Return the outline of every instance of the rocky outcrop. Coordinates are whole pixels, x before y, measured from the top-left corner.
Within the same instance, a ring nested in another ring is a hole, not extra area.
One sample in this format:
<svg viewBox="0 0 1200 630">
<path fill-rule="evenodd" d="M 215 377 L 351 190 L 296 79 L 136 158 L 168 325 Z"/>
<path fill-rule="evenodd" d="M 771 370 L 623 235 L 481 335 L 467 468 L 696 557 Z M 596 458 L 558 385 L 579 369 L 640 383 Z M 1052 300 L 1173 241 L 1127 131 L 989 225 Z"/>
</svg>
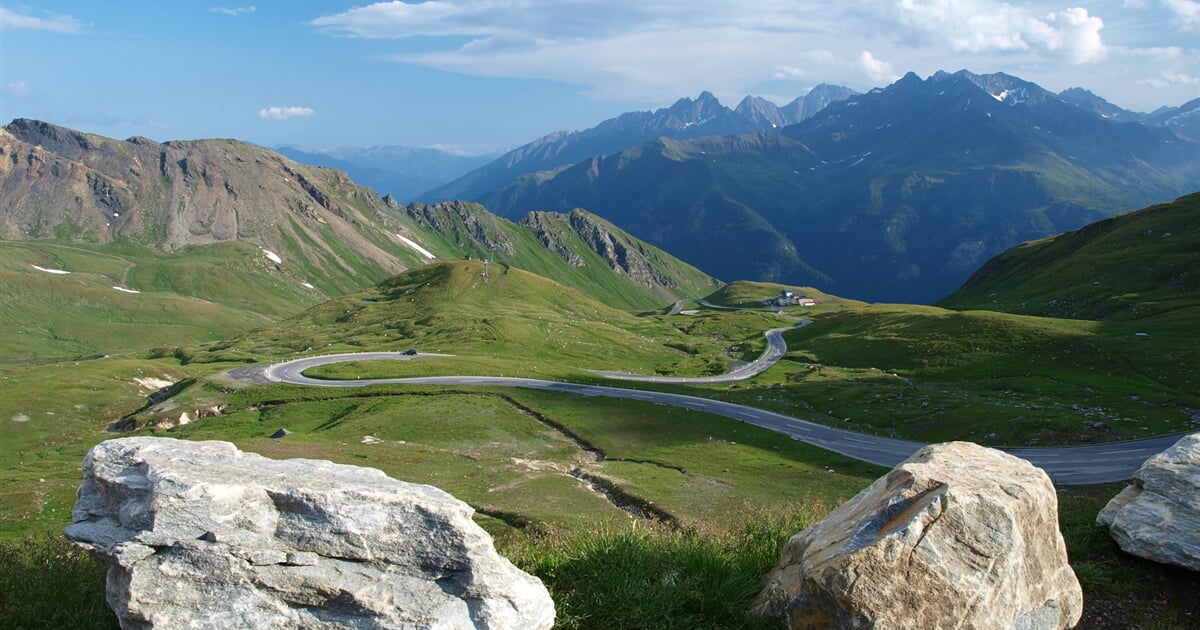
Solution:
<svg viewBox="0 0 1200 630">
<path fill-rule="evenodd" d="M 665 296 L 678 286 L 668 269 L 672 265 L 644 243 L 597 216 L 577 208 L 566 214 L 540 211 L 532 211 L 525 215 L 518 224 L 532 232 L 542 245 L 573 266 L 586 266 L 587 263 L 577 250 L 580 245 L 598 256 L 610 269 L 634 283 L 657 292 Z"/>
<path fill-rule="evenodd" d="M 1125 552 L 1155 561 L 1200 571 L 1200 433 L 1194 433 L 1183 438 L 1170 448 L 1148 459 L 1133 477 L 1133 483 L 1111 500 L 1097 517 L 1098 525 L 1109 528 L 1111 536 Z"/>
<path fill-rule="evenodd" d="M 471 520 L 472 508 L 436 488 L 395 481 L 377 470 L 313 460 L 271 460 L 223 442 L 195 442 L 137 436 L 104 442 L 93 448 L 84 461 L 84 478 L 67 535 L 109 564 L 107 598 L 125 628 L 551 628 L 554 618 L 553 602 L 539 580 L 520 571 L 493 550 L 491 538 Z"/>
<path fill-rule="evenodd" d="M 490 213 L 484 207 L 474 203 L 458 201 L 449 201 L 441 203 L 429 204 L 413 203 L 404 208 L 404 212 L 417 223 L 426 226 L 443 235 L 460 247 L 469 251 L 473 250 L 483 257 L 490 252 L 499 252 L 511 256 L 515 253 L 514 245 L 502 227 L 503 220 Z"/>
<path fill-rule="evenodd" d="M 522 218 L 519 224 L 532 232 L 535 238 L 548 250 L 556 254 L 571 266 L 576 267 L 587 266 L 586 262 L 579 253 L 572 249 L 566 241 L 566 235 L 560 226 L 562 214 L 540 211 L 532 211 Z"/>
<path fill-rule="evenodd" d="M 970 443 L 954 442 L 925 447 L 818 523 L 790 539 L 777 566 L 767 575 L 767 585 L 754 605 L 757 614 L 785 616 L 791 628 L 1003 628 L 1044 629 L 1073 627 L 1083 613 L 1081 588 L 1067 561 L 1065 544 L 1058 529 L 1056 493 L 1045 472 L 1016 457 Z"/>
<path fill-rule="evenodd" d="M 249 242 L 296 259 L 333 278 L 369 270 L 375 280 L 404 269 L 412 253 L 392 237 L 402 222 L 375 194 L 356 186 L 340 171 L 296 164 L 269 150 L 233 140 L 172 141 L 160 144 L 141 137 L 121 141 L 83 133 L 34 120 L 17 119 L 0 130 L 0 239 L 17 240 L 50 238 L 103 245 L 126 239 L 169 254 L 191 246 L 234 241 Z M 343 285 L 342 290 L 354 290 L 371 283 L 366 279 Z"/>
</svg>

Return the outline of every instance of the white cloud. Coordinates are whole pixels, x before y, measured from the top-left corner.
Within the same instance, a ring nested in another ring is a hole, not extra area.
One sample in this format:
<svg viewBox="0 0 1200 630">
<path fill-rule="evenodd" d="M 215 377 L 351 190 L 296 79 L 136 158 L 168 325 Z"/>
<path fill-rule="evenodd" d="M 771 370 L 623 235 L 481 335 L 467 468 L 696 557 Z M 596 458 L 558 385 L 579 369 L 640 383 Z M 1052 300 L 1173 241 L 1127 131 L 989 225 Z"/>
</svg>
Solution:
<svg viewBox="0 0 1200 630">
<path fill-rule="evenodd" d="M 1165 0 L 1165 4 L 1172 13 L 1174 17 L 1177 27 L 1183 30 L 1190 31 L 1200 31 L 1200 2 L 1193 0 Z"/>
<path fill-rule="evenodd" d="M 860 56 L 859 62 L 862 69 L 873 82 L 880 83 L 889 83 L 895 80 L 897 76 L 893 67 L 890 63 L 878 59 L 869 51 L 863 50 Z"/>
<path fill-rule="evenodd" d="M 32 93 L 30 86 L 24 81 L 8 82 L 4 87 L 4 94 L 17 98 L 28 98 Z"/>
<path fill-rule="evenodd" d="M 1181 72 L 1163 71 L 1155 77 L 1136 80 L 1136 85 L 1157 88 L 1169 88 L 1178 85 L 1200 85 L 1200 76 L 1190 75 Z"/>
<path fill-rule="evenodd" d="M 1038 16 L 1028 8 L 990 0 L 898 0 L 897 7 L 901 24 L 914 30 L 946 41 L 956 53 L 998 53 L 1033 52 L 1060 56 L 1075 64 L 1092 63 L 1103 59 L 1107 53 L 1100 32 L 1104 25 L 1102 18 L 1089 15 L 1087 9 L 1077 7 Z"/>
<path fill-rule="evenodd" d="M 775 66 L 771 76 L 777 79 L 799 79 L 809 77 L 837 64 L 836 54 L 829 50 L 811 50 L 794 54 L 790 60 L 804 65 L 794 65 L 790 63 Z"/>
<path fill-rule="evenodd" d="M 301 107 L 292 106 L 288 107 L 270 107 L 258 110 L 259 117 L 265 119 L 282 120 L 295 117 L 306 117 L 311 116 L 316 112 L 312 109 L 307 107 Z"/>
<path fill-rule="evenodd" d="M 813 0 L 748 0 L 738 3 L 715 0 L 573 0 L 431 0 L 423 3 L 381 2 L 314 19 L 310 23 L 323 32 L 337 36 L 399 40 L 396 53 L 386 56 L 389 60 L 477 76 L 558 80 L 583 85 L 593 97 L 664 102 L 705 89 L 721 94 L 743 94 L 755 83 L 776 78 L 799 78 L 802 67 L 811 78 L 832 79 L 833 52 L 811 55 L 803 51 L 828 49 L 829 33 L 836 28 L 841 10 Z"/>
<path fill-rule="evenodd" d="M 209 11 L 213 13 L 217 13 L 232 16 L 237 16 L 242 14 L 253 13 L 257 10 L 255 6 L 248 6 L 246 7 L 233 7 L 235 8 L 218 7 L 210 8 Z"/>
<path fill-rule="evenodd" d="M 1077 76 L 1107 76 L 1119 70 L 1097 62 L 1109 58 L 1130 64 L 1120 68 L 1126 87 L 1136 78 L 1155 75 L 1165 66 L 1151 67 L 1151 56 L 1183 48 L 1185 58 L 1197 46 L 1179 39 L 1180 32 L 1160 26 L 1174 15 L 1184 16 L 1196 0 L 1112 0 L 1077 4 L 1067 0 L 848 0 L 844 2 L 805 0 L 542 0 L 415 0 L 408 2 L 379 2 L 317 17 L 308 23 L 320 32 L 337 37 L 386 40 L 382 59 L 474 76 L 558 81 L 578 85 L 592 97 L 663 104 L 705 88 L 720 95 L 787 89 L 777 83 L 851 82 L 851 87 L 864 88 L 912 70 L 925 75 L 937 70 L 1007 71 L 1034 80 L 1052 77 L 1068 88 Z M 1177 2 L 1181 10 L 1172 15 L 1165 5 Z M 1162 31 L 1174 32 L 1176 39 L 1160 36 Z"/>
<path fill-rule="evenodd" d="M 82 24 L 71 15 L 49 15 L 43 18 L 20 14 L 10 10 L 0 7 L 0 29 L 16 29 L 49 31 L 64 34 L 77 34 L 82 32 Z"/>
</svg>

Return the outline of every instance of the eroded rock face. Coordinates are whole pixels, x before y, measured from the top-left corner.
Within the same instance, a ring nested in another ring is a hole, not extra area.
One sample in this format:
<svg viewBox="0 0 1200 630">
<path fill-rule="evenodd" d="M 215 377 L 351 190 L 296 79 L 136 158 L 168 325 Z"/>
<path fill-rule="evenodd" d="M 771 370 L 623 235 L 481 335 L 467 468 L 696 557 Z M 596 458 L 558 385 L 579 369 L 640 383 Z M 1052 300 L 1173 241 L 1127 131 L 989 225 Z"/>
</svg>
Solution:
<svg viewBox="0 0 1200 630">
<path fill-rule="evenodd" d="M 817 524 L 797 534 L 788 543 L 777 566 L 767 575 L 767 585 L 755 604 L 755 612 L 763 615 L 784 614 L 791 628 L 1019 628 L 1025 630 L 1074 627 L 1082 614 L 1082 593 L 1076 577 L 1067 562 L 1066 548 L 1058 528 L 1056 494 L 1047 474 L 1022 459 L 970 443 L 954 442 L 925 447 Z"/>
<path fill-rule="evenodd" d="M 227 442 L 194 442 L 147 437 L 108 440 L 94 447 L 83 462 L 84 476 L 67 536 L 108 562 L 107 599 L 125 628 L 547 628 L 554 624 L 553 604 L 542 582 L 515 567 L 494 551 L 491 538 L 471 520 L 472 508 L 434 487 L 396 481 L 378 470 L 314 460 L 274 460 L 241 451 Z"/>
<path fill-rule="evenodd" d="M 1134 482 L 1110 501 L 1097 517 L 1097 524 L 1109 528 L 1111 535 L 1121 548 L 1128 553 L 1152 560 L 1200 571 L 1200 433 L 1194 433 L 1183 438 L 1170 448 L 1148 459 L 1133 477 Z"/>
</svg>

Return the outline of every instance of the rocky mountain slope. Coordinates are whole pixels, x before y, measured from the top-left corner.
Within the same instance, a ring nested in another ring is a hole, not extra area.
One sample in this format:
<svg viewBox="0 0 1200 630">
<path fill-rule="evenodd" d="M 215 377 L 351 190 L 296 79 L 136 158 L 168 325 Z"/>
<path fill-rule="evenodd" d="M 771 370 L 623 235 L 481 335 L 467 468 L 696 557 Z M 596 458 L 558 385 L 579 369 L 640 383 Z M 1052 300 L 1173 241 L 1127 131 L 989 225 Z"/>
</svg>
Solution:
<svg viewBox="0 0 1200 630">
<path fill-rule="evenodd" d="M 724 106 L 710 92 L 702 92 L 697 99 L 682 98 L 670 107 L 657 110 L 626 113 L 583 131 L 552 133 L 507 153 L 496 160 L 456 180 L 427 192 L 419 197 L 426 202 L 453 199 L 477 200 L 481 196 L 523 175 L 560 168 L 589 158 L 618 152 L 660 137 L 683 139 L 754 132 L 789 125 L 810 117 L 830 103 L 847 98 L 856 92 L 845 87 L 822 84 L 813 88 L 808 94 L 780 107 L 761 98 L 746 97 L 734 110 Z"/>
<path fill-rule="evenodd" d="M 1200 145 L 1166 128 L 1114 121 L 1067 102 L 1036 85 L 1004 74 L 977 75 L 964 71 L 953 74 L 940 72 L 924 80 L 911 73 L 892 85 L 832 104 L 812 118 L 778 132 L 678 141 L 661 139 L 609 156 L 589 159 L 558 171 L 527 176 L 481 198 L 496 213 L 516 217 L 531 208 L 560 210 L 582 206 L 715 276 L 815 285 L 844 296 L 877 301 L 930 302 L 955 290 L 984 260 L 1018 243 L 1073 229 L 1094 220 L 1190 192 L 1200 186 Z"/>
<path fill-rule="evenodd" d="M 375 194 L 356 185 L 342 172 L 300 165 L 270 151 L 233 140 L 174 141 L 161 144 L 141 137 L 118 141 L 31 120 L 15 120 L 0 133 L 0 237 L 10 240 L 49 239 L 104 245 L 126 240 L 163 252 L 178 252 L 188 247 L 230 241 L 250 242 L 275 254 L 283 271 L 332 295 L 356 289 L 421 262 L 421 256 L 394 236 L 404 226 Z"/>
<path fill-rule="evenodd" d="M 719 282 L 657 248 L 640 241 L 604 219 L 580 209 L 567 213 L 531 212 L 517 223 L 498 217 L 479 204 L 467 202 L 444 202 L 431 205 L 416 203 L 396 209 L 416 223 L 441 236 L 449 246 L 477 258 L 484 258 L 530 271 L 584 291 L 610 305 L 628 308 L 653 308 L 680 298 L 706 295 L 719 286 Z"/>
<path fill-rule="evenodd" d="M 589 214 L 577 213 L 559 218 L 541 215 L 537 229 L 522 227 L 493 215 L 479 205 L 401 206 L 392 196 L 382 197 L 356 184 L 342 171 L 298 164 L 274 152 L 231 139 L 158 143 L 139 137 L 122 142 L 30 120 L 17 120 L 0 131 L 0 238 L 12 241 L 53 241 L 100 251 L 129 244 L 157 255 L 185 255 L 220 243 L 245 242 L 261 248 L 262 264 L 239 266 L 238 270 L 287 280 L 289 300 L 298 300 L 295 291 L 312 293 L 307 299 L 300 295 L 297 308 L 368 286 L 392 274 L 439 259 L 484 256 L 551 277 L 623 308 L 657 308 L 680 297 L 704 296 L 718 286 L 713 279 Z M 110 281 L 130 290 L 180 284 L 137 277 L 148 272 L 146 263 L 132 277 L 143 285 L 126 287 L 120 275 Z M 210 292 L 192 297 L 224 302 L 232 296 Z M 257 291 L 274 283 L 248 282 Z M 278 307 L 262 313 L 276 318 Z"/>
</svg>

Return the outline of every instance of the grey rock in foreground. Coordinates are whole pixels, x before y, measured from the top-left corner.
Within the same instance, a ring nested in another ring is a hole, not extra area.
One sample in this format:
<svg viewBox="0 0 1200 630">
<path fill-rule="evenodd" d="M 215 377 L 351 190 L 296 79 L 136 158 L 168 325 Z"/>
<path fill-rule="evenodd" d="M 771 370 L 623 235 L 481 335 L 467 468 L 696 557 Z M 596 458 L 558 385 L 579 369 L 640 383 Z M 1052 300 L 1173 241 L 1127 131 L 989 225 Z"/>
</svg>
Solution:
<svg viewBox="0 0 1200 630">
<path fill-rule="evenodd" d="M 1200 572 L 1200 432 L 1184 436 L 1173 446 L 1147 460 L 1133 476 L 1133 483 L 1110 501 L 1097 517 L 1097 524 L 1108 528 L 1112 537 L 1125 552 L 1158 562 L 1180 566 Z"/>
<path fill-rule="evenodd" d="M 818 523 L 791 538 L 753 608 L 760 615 L 784 615 L 790 628 L 1052 629 L 1074 627 L 1082 614 L 1082 591 L 1068 561 L 1064 542 L 1058 528 L 1056 492 L 1047 474 L 1022 459 L 968 442 L 955 442 L 925 447 Z"/>
<path fill-rule="evenodd" d="M 314 460 L 274 460 L 241 451 L 227 442 L 192 442 L 145 436 L 104 441 L 88 453 L 68 537 L 108 562 L 107 599 L 125 628 L 488 628 L 541 629 L 553 626 L 554 605 L 540 580 L 519 570 L 494 550 L 491 538 L 471 520 L 472 508 L 439 489 L 393 480 L 378 470 Z"/>
</svg>

